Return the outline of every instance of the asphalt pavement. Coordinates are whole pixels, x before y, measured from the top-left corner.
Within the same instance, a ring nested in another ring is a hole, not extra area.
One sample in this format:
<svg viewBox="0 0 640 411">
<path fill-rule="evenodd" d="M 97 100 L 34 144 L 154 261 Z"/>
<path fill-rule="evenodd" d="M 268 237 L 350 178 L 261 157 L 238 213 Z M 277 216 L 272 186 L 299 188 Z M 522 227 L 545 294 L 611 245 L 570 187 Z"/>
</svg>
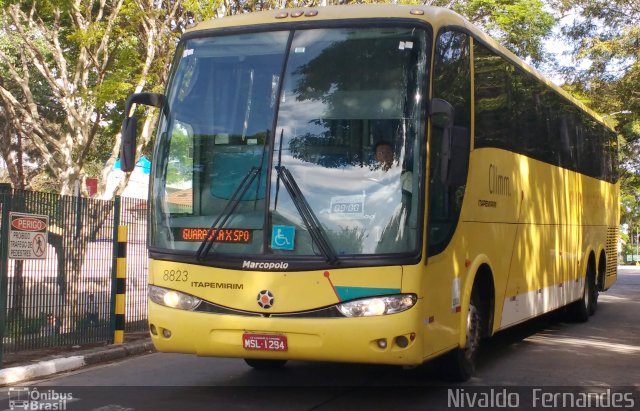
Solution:
<svg viewBox="0 0 640 411">
<path fill-rule="evenodd" d="M 130 356 L 148 353 L 155 351 L 149 337 L 119 344 L 114 344 L 82 350 L 75 350 L 71 352 L 62 352 L 55 355 L 42 358 L 33 358 L 27 361 L 11 365 L 0 370 L 0 386 L 10 385 L 45 377 L 55 374 L 79 369 L 88 366 L 118 360 Z"/>
</svg>

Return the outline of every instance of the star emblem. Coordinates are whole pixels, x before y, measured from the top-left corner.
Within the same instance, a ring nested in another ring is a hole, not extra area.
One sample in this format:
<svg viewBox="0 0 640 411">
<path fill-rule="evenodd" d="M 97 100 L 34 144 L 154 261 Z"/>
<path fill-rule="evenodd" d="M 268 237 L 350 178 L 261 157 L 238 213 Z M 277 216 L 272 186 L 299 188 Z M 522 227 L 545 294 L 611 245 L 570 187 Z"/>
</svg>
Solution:
<svg viewBox="0 0 640 411">
<path fill-rule="evenodd" d="M 257 300 L 258 304 L 261 308 L 268 309 L 272 307 L 274 303 L 274 295 L 268 290 L 263 290 L 259 292 L 257 296 Z"/>
</svg>

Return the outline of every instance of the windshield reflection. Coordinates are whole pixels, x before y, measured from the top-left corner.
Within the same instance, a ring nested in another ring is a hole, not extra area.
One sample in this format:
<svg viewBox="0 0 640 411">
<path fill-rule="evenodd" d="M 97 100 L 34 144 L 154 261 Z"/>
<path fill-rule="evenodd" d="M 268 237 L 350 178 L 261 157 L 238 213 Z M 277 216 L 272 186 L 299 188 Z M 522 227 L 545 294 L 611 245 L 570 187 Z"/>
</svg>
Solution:
<svg viewBox="0 0 640 411">
<path fill-rule="evenodd" d="M 277 125 L 284 138 L 281 151 L 274 155 L 290 170 L 327 233 L 339 255 L 408 252 L 416 248 L 417 216 L 411 214 L 412 192 L 419 193 L 417 173 L 413 174 L 413 166 L 419 164 L 420 129 L 421 84 L 419 72 L 420 62 L 424 62 L 424 33 L 405 29 L 381 29 L 335 30 L 296 31 L 288 61 Z M 271 205 L 274 221 L 304 227 L 292 201 L 285 199 Z M 375 158 L 375 146 L 384 141 L 393 155 L 392 163 L 384 168 Z M 304 236 L 300 242 L 300 252 L 314 252 L 312 244 L 304 243 Z"/>
</svg>

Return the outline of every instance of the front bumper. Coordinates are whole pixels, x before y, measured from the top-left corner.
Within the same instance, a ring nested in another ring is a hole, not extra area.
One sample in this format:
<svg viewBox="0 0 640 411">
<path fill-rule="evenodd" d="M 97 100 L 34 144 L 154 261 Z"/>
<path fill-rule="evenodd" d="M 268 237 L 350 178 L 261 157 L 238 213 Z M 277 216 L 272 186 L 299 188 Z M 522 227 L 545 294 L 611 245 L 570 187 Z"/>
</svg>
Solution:
<svg viewBox="0 0 640 411">
<path fill-rule="evenodd" d="M 172 352 L 191 353 L 201 356 L 231 357 L 263 359 L 283 359 L 407 365 L 417 365 L 423 362 L 422 341 L 418 315 L 421 311 L 421 299 L 408 311 L 390 315 L 355 318 L 289 318 L 259 317 L 205 313 L 172 309 L 149 301 L 149 324 L 157 332 L 151 336 L 156 349 L 161 352 Z M 244 332 L 286 335 L 288 351 L 261 351 L 244 349 L 243 336 Z M 379 339 L 386 339 L 386 348 L 380 348 Z M 408 342 L 404 348 L 402 342 Z"/>
</svg>

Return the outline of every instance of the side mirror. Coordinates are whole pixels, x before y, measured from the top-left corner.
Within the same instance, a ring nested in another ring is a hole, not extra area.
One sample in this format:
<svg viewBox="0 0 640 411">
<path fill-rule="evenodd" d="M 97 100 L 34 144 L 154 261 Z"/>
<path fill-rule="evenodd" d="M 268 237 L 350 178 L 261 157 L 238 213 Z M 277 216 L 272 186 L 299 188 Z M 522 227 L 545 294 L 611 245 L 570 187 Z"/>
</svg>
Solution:
<svg viewBox="0 0 640 411">
<path fill-rule="evenodd" d="M 469 129 L 465 127 L 455 126 L 451 130 L 451 158 L 447 178 L 447 183 L 449 186 L 458 187 L 466 183 L 468 169 L 470 142 Z"/>
<path fill-rule="evenodd" d="M 431 100 L 430 111 L 432 125 L 436 125 L 442 128 L 442 140 L 440 150 L 440 179 L 443 184 L 447 184 L 449 179 L 449 168 L 452 156 L 452 133 L 454 121 L 454 114 L 455 110 L 450 103 L 443 99 L 438 98 L 434 98 Z M 445 118 L 441 119 L 435 117 L 439 115 Z"/>
<path fill-rule="evenodd" d="M 430 108 L 430 113 L 432 117 L 439 114 L 443 114 L 446 118 L 444 126 L 445 129 L 453 127 L 454 121 L 454 116 L 455 110 L 450 103 L 443 99 L 437 98 L 432 98 Z"/>
<path fill-rule="evenodd" d="M 440 182 L 450 187 L 458 187 L 465 184 L 467 177 L 470 143 L 469 129 L 466 127 L 454 126 L 454 114 L 455 110 L 451 104 L 445 100 L 438 98 L 433 98 L 431 102 L 431 107 L 432 123 L 442 128 L 442 140 L 440 150 Z M 440 115 L 444 118 L 440 121 L 435 121 L 441 119 L 434 119 L 435 115 Z"/>
<path fill-rule="evenodd" d="M 137 131 L 137 117 L 133 116 L 134 117 L 127 117 L 123 122 L 121 133 L 120 167 L 122 171 L 127 172 L 133 171 L 135 167 L 135 162 Z"/>
<path fill-rule="evenodd" d="M 129 117 L 131 107 L 135 104 L 142 104 L 161 108 L 165 101 L 164 95 L 157 93 L 136 93 L 129 96 L 126 102 L 125 109 L 125 116 L 121 131 L 121 146 L 120 163 L 122 171 L 127 172 L 131 172 L 135 167 L 136 141 L 137 137 L 137 117 L 133 116 Z"/>
</svg>

